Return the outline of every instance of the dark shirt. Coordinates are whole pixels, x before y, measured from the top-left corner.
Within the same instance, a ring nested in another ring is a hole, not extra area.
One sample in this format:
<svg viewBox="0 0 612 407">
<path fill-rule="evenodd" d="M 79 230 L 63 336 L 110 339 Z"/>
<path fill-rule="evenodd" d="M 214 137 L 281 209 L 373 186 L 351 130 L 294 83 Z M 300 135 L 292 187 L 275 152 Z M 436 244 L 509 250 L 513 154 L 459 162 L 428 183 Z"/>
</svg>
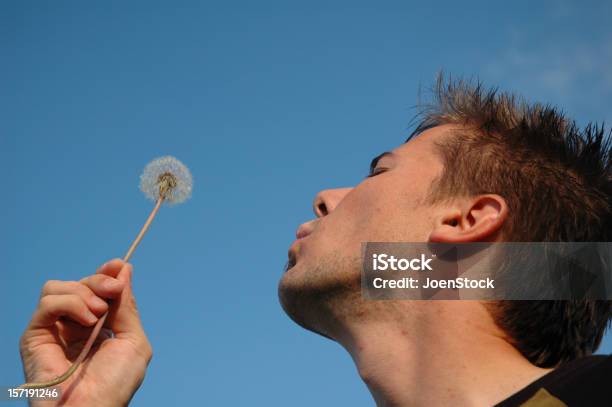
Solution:
<svg viewBox="0 0 612 407">
<path fill-rule="evenodd" d="M 570 407 L 579 406 L 601 406 L 612 407 L 612 355 L 596 355 L 582 358 L 563 364 L 508 398 L 499 403 L 495 407 L 509 407 L 525 405 L 530 407 L 543 406 L 561 406 L 566 405 Z"/>
</svg>

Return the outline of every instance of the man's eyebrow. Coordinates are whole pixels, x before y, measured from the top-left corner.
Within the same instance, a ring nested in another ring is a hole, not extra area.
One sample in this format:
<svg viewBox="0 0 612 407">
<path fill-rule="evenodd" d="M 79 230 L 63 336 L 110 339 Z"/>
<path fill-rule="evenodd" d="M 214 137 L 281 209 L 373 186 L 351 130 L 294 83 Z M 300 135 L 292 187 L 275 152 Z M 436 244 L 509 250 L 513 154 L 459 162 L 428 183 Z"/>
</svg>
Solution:
<svg viewBox="0 0 612 407">
<path fill-rule="evenodd" d="M 380 159 L 387 156 L 393 156 L 393 153 L 391 152 L 384 152 L 377 156 L 373 159 L 372 160 L 370 164 L 370 172 L 372 172 L 376 167 Z"/>
</svg>

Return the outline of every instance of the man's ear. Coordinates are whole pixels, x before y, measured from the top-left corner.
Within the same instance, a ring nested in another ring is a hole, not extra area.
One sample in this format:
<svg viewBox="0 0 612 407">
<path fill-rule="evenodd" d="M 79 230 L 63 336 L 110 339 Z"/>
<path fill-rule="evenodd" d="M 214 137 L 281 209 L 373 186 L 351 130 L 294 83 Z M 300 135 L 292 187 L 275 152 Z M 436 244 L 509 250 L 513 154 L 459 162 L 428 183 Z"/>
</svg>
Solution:
<svg viewBox="0 0 612 407">
<path fill-rule="evenodd" d="M 464 200 L 458 201 L 455 205 L 448 207 L 437 222 L 434 229 L 431 233 L 429 239 L 430 242 L 450 243 L 473 242 L 488 241 L 494 240 L 497 233 L 503 225 L 508 215 L 508 207 L 506 201 L 501 196 L 494 194 L 486 194 Z"/>
</svg>

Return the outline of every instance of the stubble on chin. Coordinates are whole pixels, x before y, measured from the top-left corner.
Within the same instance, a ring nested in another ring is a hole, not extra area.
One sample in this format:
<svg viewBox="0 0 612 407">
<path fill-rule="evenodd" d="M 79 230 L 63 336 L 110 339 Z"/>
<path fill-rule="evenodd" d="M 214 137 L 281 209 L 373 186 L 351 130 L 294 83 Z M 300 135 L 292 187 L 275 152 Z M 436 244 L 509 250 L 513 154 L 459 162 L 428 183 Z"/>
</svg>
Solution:
<svg viewBox="0 0 612 407">
<path fill-rule="evenodd" d="M 363 300 L 361 296 L 361 257 L 341 258 L 331 255 L 319 260 L 313 265 L 305 261 L 292 264 L 290 259 L 288 264 L 292 265 L 280 280 L 278 288 L 279 299 L 284 310 L 293 321 L 304 328 L 329 338 L 333 338 L 336 330 L 342 319 L 356 312 L 363 307 Z"/>
</svg>

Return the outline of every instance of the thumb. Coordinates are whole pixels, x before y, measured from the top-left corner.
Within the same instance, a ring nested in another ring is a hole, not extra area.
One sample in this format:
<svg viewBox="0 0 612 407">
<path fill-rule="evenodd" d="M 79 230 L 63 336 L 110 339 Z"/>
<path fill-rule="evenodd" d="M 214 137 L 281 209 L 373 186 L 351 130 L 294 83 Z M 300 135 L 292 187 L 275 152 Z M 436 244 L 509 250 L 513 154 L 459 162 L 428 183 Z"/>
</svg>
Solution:
<svg viewBox="0 0 612 407">
<path fill-rule="evenodd" d="M 146 339 L 142 325 L 135 298 L 133 294 L 132 283 L 132 265 L 128 263 L 124 263 L 116 278 L 124 283 L 124 288 L 119 298 L 113 302 L 110 308 L 107 325 L 114 333 L 116 338 L 129 337 L 137 339 Z"/>
</svg>

